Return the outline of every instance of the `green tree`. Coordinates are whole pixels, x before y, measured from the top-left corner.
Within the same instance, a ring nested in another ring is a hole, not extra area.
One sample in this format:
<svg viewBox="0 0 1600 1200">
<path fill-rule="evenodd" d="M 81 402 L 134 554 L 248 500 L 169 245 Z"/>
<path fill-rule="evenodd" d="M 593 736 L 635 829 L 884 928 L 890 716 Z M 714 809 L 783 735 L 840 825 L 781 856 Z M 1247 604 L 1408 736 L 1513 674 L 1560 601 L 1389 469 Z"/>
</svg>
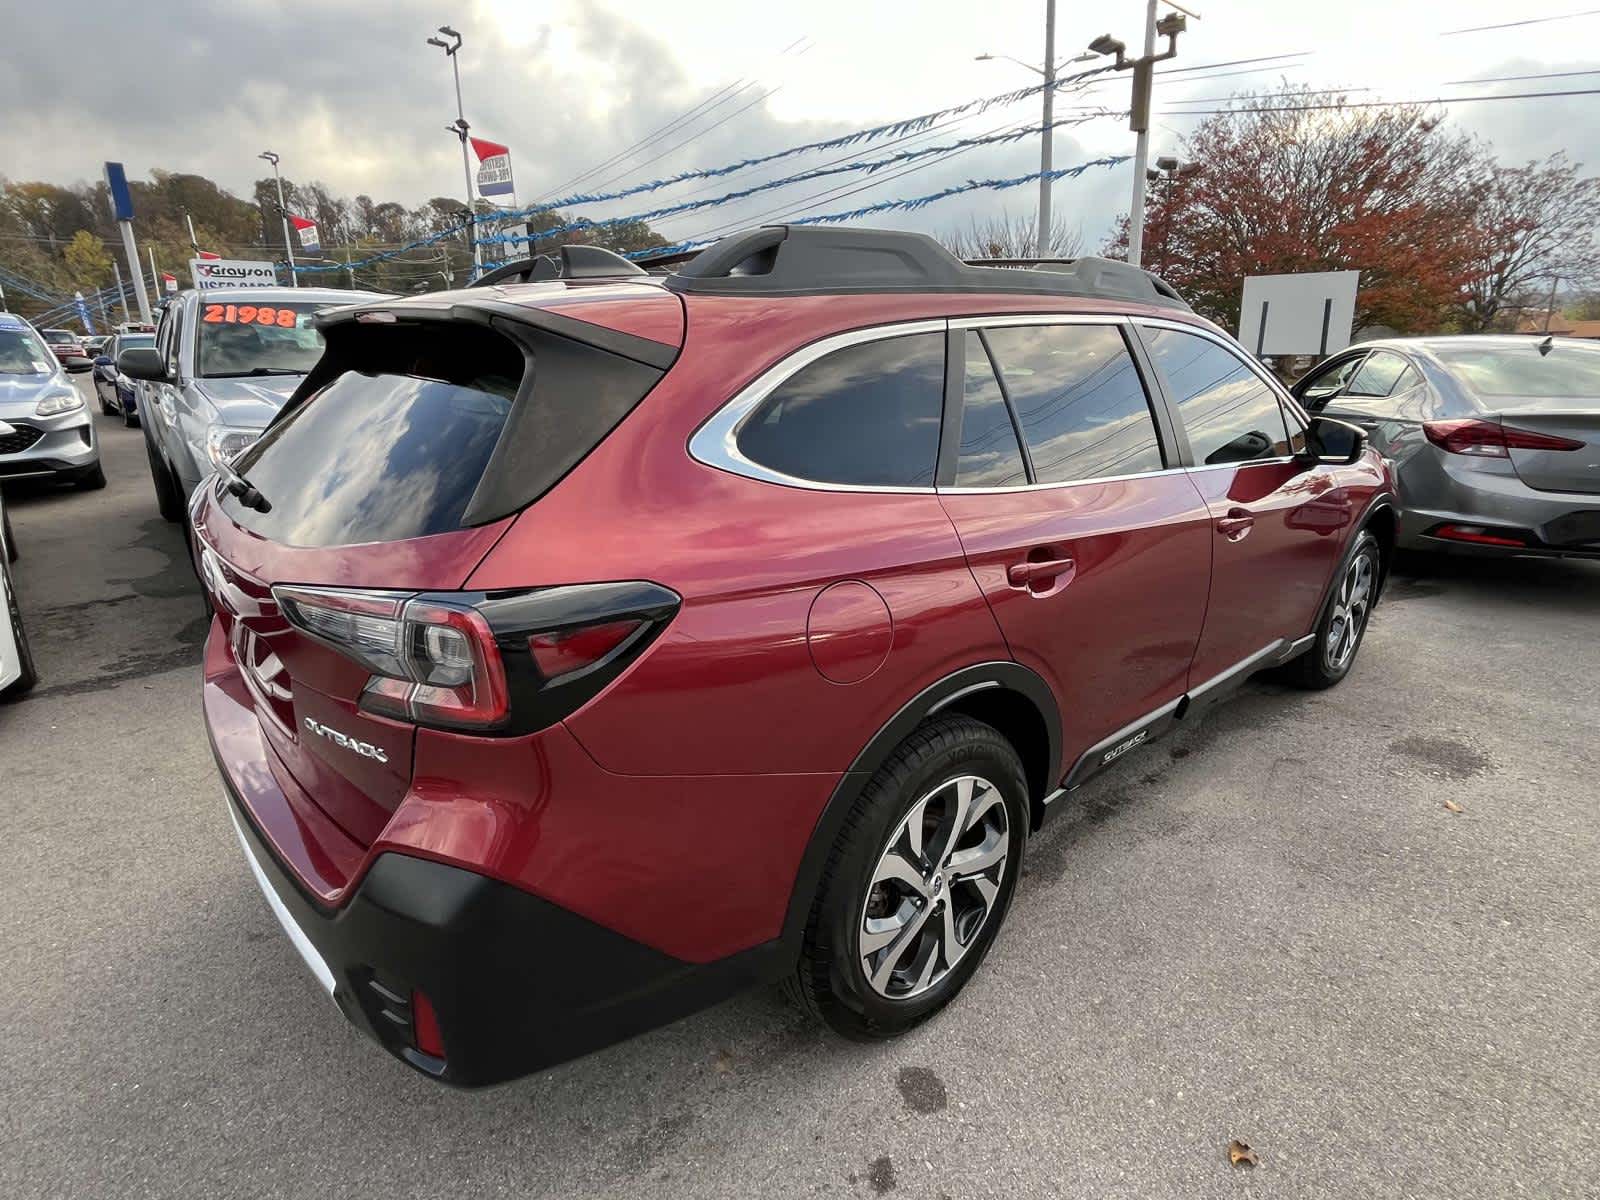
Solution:
<svg viewBox="0 0 1600 1200">
<path fill-rule="evenodd" d="M 111 282 L 113 277 L 113 260 L 102 241 L 88 230 L 77 230 L 63 252 L 66 265 L 74 283 L 82 290 L 98 289 Z"/>
</svg>

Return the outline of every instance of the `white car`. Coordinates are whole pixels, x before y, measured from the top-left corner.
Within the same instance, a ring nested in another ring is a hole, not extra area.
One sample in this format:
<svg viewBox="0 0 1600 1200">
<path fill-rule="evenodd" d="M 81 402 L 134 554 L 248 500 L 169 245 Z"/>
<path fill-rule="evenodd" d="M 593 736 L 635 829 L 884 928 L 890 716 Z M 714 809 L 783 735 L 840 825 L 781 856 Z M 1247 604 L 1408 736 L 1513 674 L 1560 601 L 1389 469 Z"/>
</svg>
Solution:
<svg viewBox="0 0 1600 1200">
<path fill-rule="evenodd" d="M 0 700 L 14 699 L 31 688 L 38 680 L 22 624 L 9 564 L 16 559 L 17 553 L 9 516 L 5 511 L 3 496 L 0 496 Z"/>
</svg>

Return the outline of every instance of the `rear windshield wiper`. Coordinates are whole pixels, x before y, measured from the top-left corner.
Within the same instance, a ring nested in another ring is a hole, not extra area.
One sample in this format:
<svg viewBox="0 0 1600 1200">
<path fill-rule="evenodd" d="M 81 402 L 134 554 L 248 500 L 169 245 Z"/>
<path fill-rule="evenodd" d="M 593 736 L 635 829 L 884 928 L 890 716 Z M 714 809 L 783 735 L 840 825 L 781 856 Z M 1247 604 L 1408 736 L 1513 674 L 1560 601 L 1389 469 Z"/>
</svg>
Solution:
<svg viewBox="0 0 1600 1200">
<path fill-rule="evenodd" d="M 210 373 L 204 378 L 237 378 L 257 376 L 302 375 L 307 372 L 298 369 L 258 366 L 244 371 L 216 373 Z"/>
<path fill-rule="evenodd" d="M 225 462 L 219 465 L 219 473 L 223 478 L 226 491 L 237 498 L 244 506 L 264 514 L 270 511 L 272 506 L 265 496 L 248 481 L 246 477 Z"/>
</svg>

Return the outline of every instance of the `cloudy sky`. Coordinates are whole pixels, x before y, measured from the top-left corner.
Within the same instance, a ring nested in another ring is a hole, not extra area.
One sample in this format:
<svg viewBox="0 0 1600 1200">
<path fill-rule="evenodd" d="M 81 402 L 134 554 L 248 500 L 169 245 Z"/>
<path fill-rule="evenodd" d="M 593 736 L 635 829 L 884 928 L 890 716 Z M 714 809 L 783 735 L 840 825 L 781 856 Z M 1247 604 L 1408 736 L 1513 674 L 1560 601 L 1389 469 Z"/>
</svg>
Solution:
<svg viewBox="0 0 1600 1200">
<path fill-rule="evenodd" d="M 258 150 L 277 150 L 289 177 L 412 204 L 463 190 L 459 149 L 444 127 L 456 116 L 448 62 L 424 40 L 442 22 L 460 29 L 466 111 L 475 133 L 512 145 L 521 200 L 547 197 L 705 101 L 699 117 L 581 181 L 619 187 L 689 168 L 713 165 L 1023 87 L 1037 77 L 1014 63 L 973 61 L 983 51 L 1042 62 L 1043 0 L 819 1 L 790 6 L 695 0 L 661 3 L 387 0 L 78 1 L 59 17 L 11 25 L 0 51 L 0 175 L 68 182 L 98 178 L 103 159 L 121 159 L 135 176 L 156 167 L 205 173 L 243 196 L 259 173 Z M 1600 14 L 1460 34 L 1448 31 L 1585 11 L 1579 0 L 1458 0 L 1446 6 L 1407 0 L 1349 0 L 1315 7 L 1272 0 L 1184 0 L 1201 17 L 1179 41 L 1178 72 L 1159 79 L 1152 154 L 1176 153 L 1209 101 L 1288 79 L 1314 88 L 1349 87 L 1357 100 L 1479 96 L 1600 88 Z M 1037 140 L 975 149 L 845 197 L 867 180 L 802 183 L 730 206 L 658 222 L 665 236 L 686 241 L 733 224 L 841 209 L 1037 169 Z M 1560 148 L 1600 170 L 1600 95 L 1451 104 L 1449 118 L 1491 142 L 1506 161 L 1542 157 Z M 1056 204 L 1095 247 L 1126 206 L 1131 172 L 1127 165 L 1056 185 Z M 1145 7 L 1141 0 L 1060 1 L 1056 53 L 1064 60 L 1107 31 L 1138 46 Z M 1033 188 L 952 198 L 915 213 L 878 216 L 879 224 L 940 231 L 981 216 L 1032 213 Z M 1104 119 L 1056 133 L 1056 165 L 1131 152 L 1134 139 L 1120 120 Z M 884 154 L 1038 122 L 1037 97 L 884 150 Z M 687 184 L 663 193 L 585 210 L 594 217 L 623 215 L 688 196 L 717 196 L 724 185 Z M 1129 76 L 1119 74 L 1072 102 L 1126 107 Z M 801 158 L 729 178 L 727 191 L 837 156 Z M 1277 61 L 1188 70 L 1274 54 Z M 1561 72 L 1561 78 L 1502 79 Z"/>
</svg>

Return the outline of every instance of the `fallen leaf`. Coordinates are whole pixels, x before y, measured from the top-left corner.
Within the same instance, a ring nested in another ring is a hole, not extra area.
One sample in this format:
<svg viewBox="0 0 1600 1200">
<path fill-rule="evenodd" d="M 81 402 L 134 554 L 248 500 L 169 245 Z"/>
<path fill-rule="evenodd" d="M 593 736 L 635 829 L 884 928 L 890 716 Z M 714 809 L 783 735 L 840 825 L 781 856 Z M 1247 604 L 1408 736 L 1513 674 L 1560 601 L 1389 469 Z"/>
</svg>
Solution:
<svg viewBox="0 0 1600 1200">
<path fill-rule="evenodd" d="M 1253 1167 L 1259 1164 L 1259 1158 L 1249 1145 L 1241 1141 L 1235 1139 L 1230 1141 L 1228 1148 L 1230 1163 L 1236 1166 L 1243 1165 Z"/>
<path fill-rule="evenodd" d="M 1454 813 L 1460 813 L 1464 811 L 1462 807 L 1454 801 L 1450 799 L 1446 799 L 1443 803 L 1444 808 L 1448 811 Z"/>
</svg>

